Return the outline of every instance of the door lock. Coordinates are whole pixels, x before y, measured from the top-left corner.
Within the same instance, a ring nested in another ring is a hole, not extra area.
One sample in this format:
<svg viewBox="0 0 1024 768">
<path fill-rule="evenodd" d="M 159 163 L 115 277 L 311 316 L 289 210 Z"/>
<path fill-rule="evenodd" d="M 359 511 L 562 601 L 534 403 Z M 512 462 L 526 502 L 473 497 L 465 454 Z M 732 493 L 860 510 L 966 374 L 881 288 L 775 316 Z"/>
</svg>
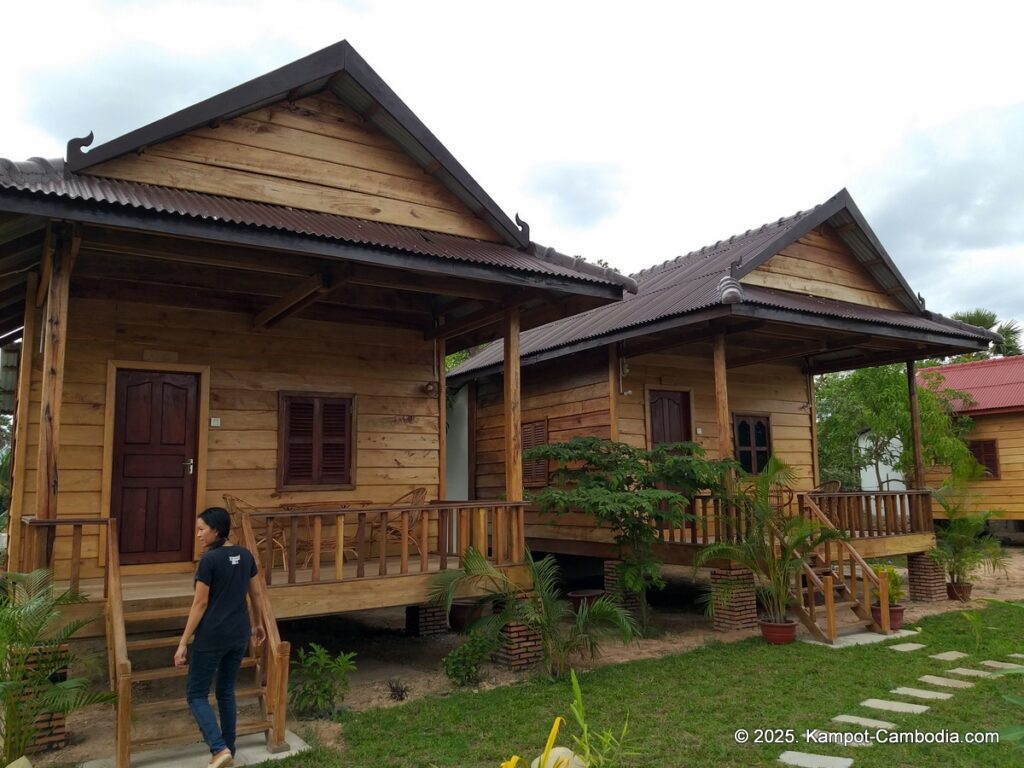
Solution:
<svg viewBox="0 0 1024 768">
<path fill-rule="evenodd" d="M 194 471 L 194 459 L 190 458 L 184 461 L 183 464 L 187 469 L 187 474 L 192 475 Z"/>
</svg>

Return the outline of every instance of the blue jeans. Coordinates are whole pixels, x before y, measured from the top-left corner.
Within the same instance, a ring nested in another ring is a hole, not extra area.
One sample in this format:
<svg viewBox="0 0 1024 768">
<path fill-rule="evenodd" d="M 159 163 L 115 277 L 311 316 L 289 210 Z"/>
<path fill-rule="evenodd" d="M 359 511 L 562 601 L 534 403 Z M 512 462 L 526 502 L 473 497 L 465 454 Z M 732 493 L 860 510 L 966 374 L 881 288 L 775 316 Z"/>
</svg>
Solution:
<svg viewBox="0 0 1024 768">
<path fill-rule="evenodd" d="M 224 651 L 194 651 L 189 665 L 186 689 L 186 699 L 204 739 L 214 755 L 228 748 L 234 756 L 236 735 L 237 709 L 235 694 L 235 684 L 242 660 L 247 650 L 247 643 Z M 215 693 L 220 719 L 220 728 L 208 700 L 211 683 L 216 673 Z"/>
</svg>

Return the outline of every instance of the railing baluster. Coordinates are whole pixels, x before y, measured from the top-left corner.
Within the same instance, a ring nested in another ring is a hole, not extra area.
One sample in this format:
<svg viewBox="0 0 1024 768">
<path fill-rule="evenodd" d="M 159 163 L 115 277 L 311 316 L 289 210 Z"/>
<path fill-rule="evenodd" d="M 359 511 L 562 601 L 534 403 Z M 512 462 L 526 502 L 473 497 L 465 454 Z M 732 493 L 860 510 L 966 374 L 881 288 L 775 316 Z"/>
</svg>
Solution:
<svg viewBox="0 0 1024 768">
<path fill-rule="evenodd" d="M 335 514 L 335 581 L 342 581 L 344 577 L 344 553 L 345 517 L 343 514 Z"/>
<path fill-rule="evenodd" d="M 439 566 L 441 570 L 447 570 L 448 552 L 448 543 L 449 509 L 443 508 L 438 511 L 439 516 L 438 521 L 438 545 L 440 564 Z"/>
<path fill-rule="evenodd" d="M 387 575 L 387 551 L 388 529 L 388 521 L 389 513 L 385 511 L 380 511 L 378 518 L 378 529 L 380 537 L 378 550 L 379 552 L 379 558 L 378 575 Z"/>
<path fill-rule="evenodd" d="M 419 519 L 419 538 L 420 572 L 427 572 L 429 568 L 429 535 L 430 515 L 429 510 L 422 510 Z"/>
<path fill-rule="evenodd" d="M 367 559 L 366 512 L 358 512 L 357 542 L 357 563 L 356 574 L 357 578 L 363 578 L 365 575 L 365 564 Z"/>
<path fill-rule="evenodd" d="M 505 534 L 506 514 L 504 508 L 495 508 L 493 511 L 492 523 L 493 529 L 493 561 L 497 566 L 505 562 Z"/>
<path fill-rule="evenodd" d="M 463 508 L 458 510 L 458 553 L 460 560 L 464 555 L 469 546 L 470 538 L 470 510 Z"/>
<path fill-rule="evenodd" d="M 268 587 L 272 582 L 273 558 L 273 543 L 274 545 L 273 531 L 274 519 L 269 516 L 265 518 L 266 536 L 264 544 L 265 580 Z"/>
<path fill-rule="evenodd" d="M 315 583 L 320 582 L 321 560 L 322 528 L 322 516 L 316 513 L 313 518 L 312 566 L 311 581 Z"/>
<path fill-rule="evenodd" d="M 410 534 L 409 527 L 409 521 L 410 513 L 408 509 L 403 509 L 400 514 L 401 541 L 400 550 L 400 574 L 408 574 L 409 558 L 409 538 Z"/>
<path fill-rule="evenodd" d="M 290 516 L 290 528 L 288 540 L 288 544 L 289 560 L 287 570 L 288 584 L 294 584 L 296 580 L 296 568 L 298 535 L 298 517 Z"/>
</svg>

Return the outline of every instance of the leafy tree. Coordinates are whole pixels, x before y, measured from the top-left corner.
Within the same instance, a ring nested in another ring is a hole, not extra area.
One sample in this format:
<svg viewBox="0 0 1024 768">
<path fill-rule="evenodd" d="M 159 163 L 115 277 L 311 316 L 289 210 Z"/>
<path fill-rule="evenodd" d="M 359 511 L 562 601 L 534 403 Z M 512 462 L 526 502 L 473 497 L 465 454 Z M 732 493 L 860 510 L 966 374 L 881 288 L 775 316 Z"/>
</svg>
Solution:
<svg viewBox="0 0 1024 768">
<path fill-rule="evenodd" d="M 908 390 L 904 366 L 895 364 L 819 376 L 815 386 L 820 474 L 823 481 L 838 480 L 847 488 L 859 488 L 861 470 L 874 466 L 880 484 L 879 464 L 887 464 L 908 477 L 914 472 Z M 954 478 L 963 479 L 975 478 L 981 469 L 962 438 L 972 427 L 971 419 L 955 414 L 955 407 L 972 401 L 967 393 L 943 387 L 940 372 L 924 374 L 918 393 L 924 463 L 951 467 Z"/>
<path fill-rule="evenodd" d="M 693 443 L 666 444 L 647 450 L 594 437 L 577 437 L 567 442 L 529 448 L 523 455 L 529 460 L 543 460 L 558 462 L 551 486 L 530 495 L 543 510 L 558 514 L 582 510 L 611 528 L 623 562 L 623 582 L 628 590 L 638 593 L 641 603 L 641 622 L 645 627 L 647 618 L 644 592 L 649 587 L 662 587 L 661 563 L 654 555 L 653 548 L 661 525 L 677 526 L 682 522 L 689 502 L 702 491 L 723 492 L 726 475 L 737 467 L 733 460 L 707 460 L 701 447 Z"/>
<path fill-rule="evenodd" d="M 1021 327 L 1015 320 L 999 321 L 995 312 L 982 308 L 977 308 L 971 310 L 956 312 L 951 316 L 958 321 L 993 331 L 1002 336 L 1001 341 L 991 343 L 988 351 L 959 356 L 953 362 L 965 362 L 975 360 L 987 359 L 996 356 L 1014 356 L 1023 354 L 1021 343 Z"/>
</svg>

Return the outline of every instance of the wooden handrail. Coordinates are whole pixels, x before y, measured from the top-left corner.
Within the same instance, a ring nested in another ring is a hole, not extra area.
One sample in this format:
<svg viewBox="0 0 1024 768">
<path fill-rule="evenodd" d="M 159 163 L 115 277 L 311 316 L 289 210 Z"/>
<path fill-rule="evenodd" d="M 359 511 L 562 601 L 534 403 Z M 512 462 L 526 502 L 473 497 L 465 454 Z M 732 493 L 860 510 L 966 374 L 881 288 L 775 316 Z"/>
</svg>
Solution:
<svg viewBox="0 0 1024 768">
<path fill-rule="evenodd" d="M 72 527 L 72 541 L 70 559 L 69 586 L 76 591 L 80 585 L 80 579 L 82 559 L 83 527 L 87 525 L 108 526 L 112 521 L 107 518 L 85 517 L 48 518 L 26 517 L 20 520 L 26 529 L 20 549 L 18 567 L 27 572 L 41 566 L 54 570 L 54 549 L 58 527 Z M 33 529 L 45 529 L 45 540 L 42 554 L 44 563 L 36 563 L 40 547 L 36 537 L 42 532 Z M 109 591 L 109 579 L 106 571 L 104 577 L 104 597 Z"/>
<path fill-rule="evenodd" d="M 107 625 L 108 653 L 112 658 L 110 665 L 111 689 L 117 696 L 115 708 L 116 718 L 115 739 L 117 768 L 128 768 L 131 736 L 131 663 L 128 656 L 119 555 L 119 540 L 116 520 L 110 522 L 107 541 Z"/>
</svg>

